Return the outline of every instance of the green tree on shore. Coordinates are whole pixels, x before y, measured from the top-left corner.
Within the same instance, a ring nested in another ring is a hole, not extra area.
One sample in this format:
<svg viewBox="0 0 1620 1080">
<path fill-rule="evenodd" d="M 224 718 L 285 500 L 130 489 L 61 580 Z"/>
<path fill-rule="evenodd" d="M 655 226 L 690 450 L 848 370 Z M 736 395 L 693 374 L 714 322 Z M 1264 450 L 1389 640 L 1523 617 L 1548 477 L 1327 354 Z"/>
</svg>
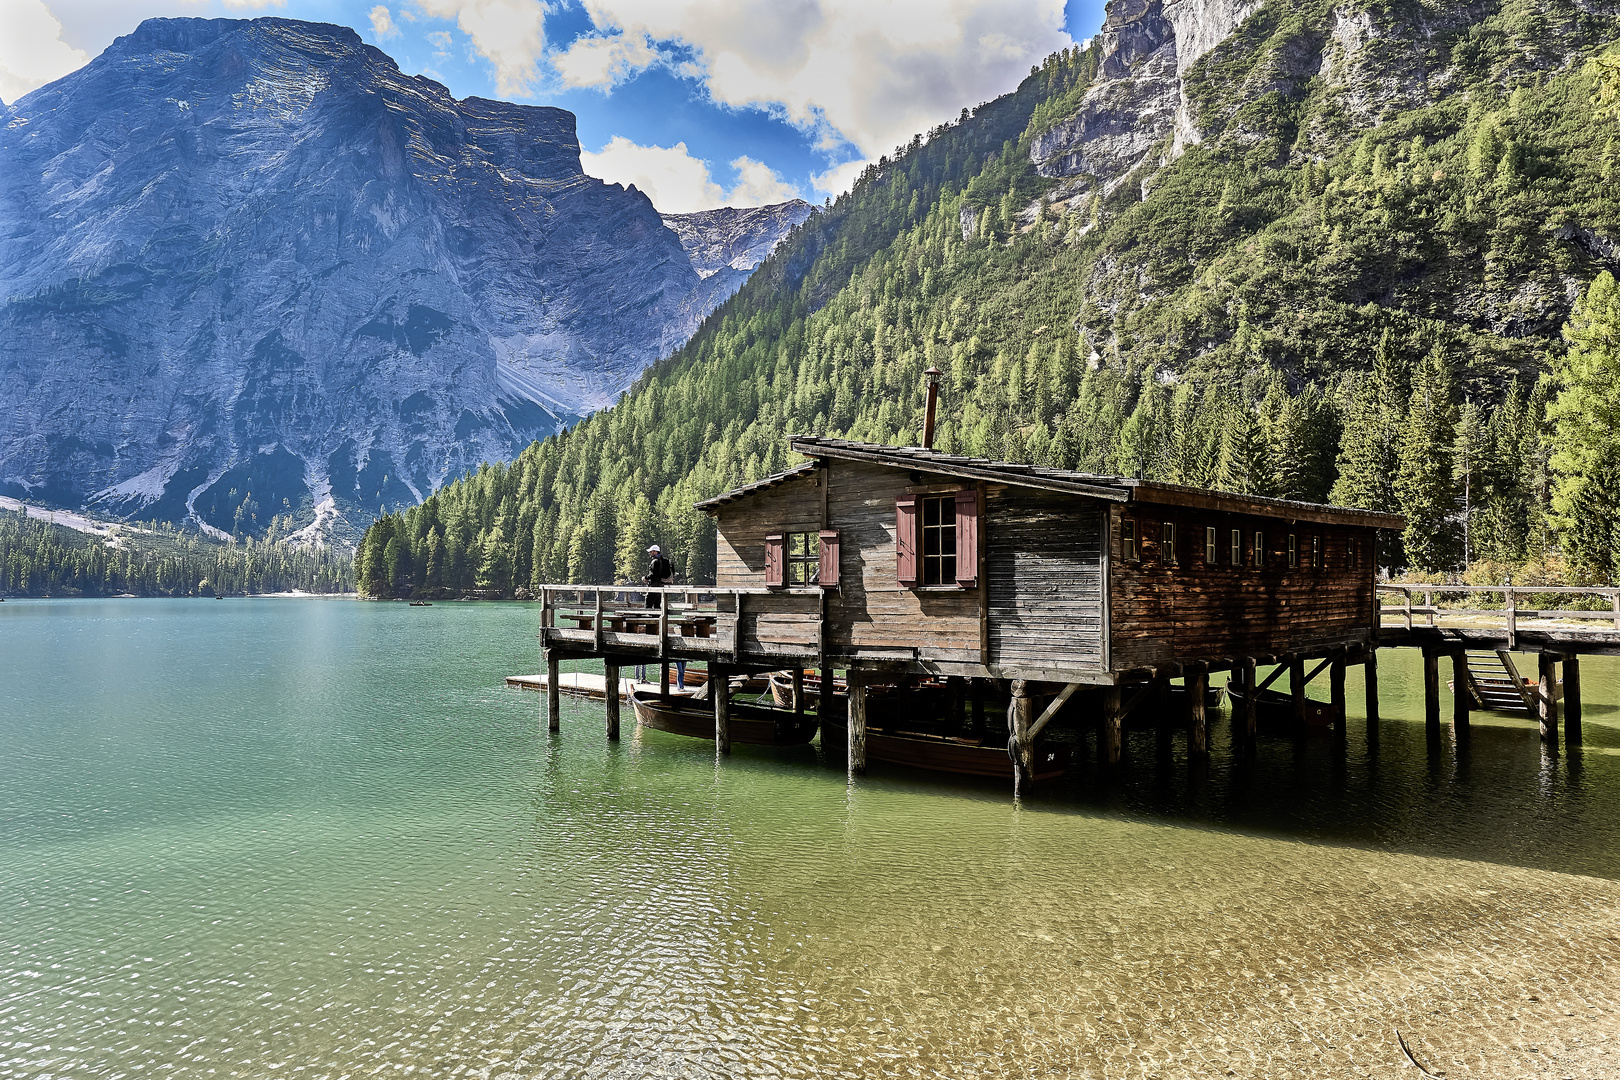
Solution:
<svg viewBox="0 0 1620 1080">
<path fill-rule="evenodd" d="M 1551 520 L 1562 540 L 1565 553 L 1573 565 L 1594 574 L 1620 578 L 1620 288 L 1607 270 L 1597 277 L 1577 304 L 1564 332 L 1569 345 L 1567 352 L 1553 359 L 1552 372 L 1558 394 L 1546 410 L 1553 434 L 1550 467 L 1552 473 Z"/>
</svg>

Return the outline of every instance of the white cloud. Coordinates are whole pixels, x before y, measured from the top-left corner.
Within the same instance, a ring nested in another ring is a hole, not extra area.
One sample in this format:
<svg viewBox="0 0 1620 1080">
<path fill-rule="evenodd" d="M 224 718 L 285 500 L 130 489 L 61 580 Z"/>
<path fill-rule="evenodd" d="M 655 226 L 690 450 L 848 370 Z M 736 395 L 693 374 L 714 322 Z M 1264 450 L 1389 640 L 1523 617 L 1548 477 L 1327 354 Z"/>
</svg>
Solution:
<svg viewBox="0 0 1620 1080">
<path fill-rule="evenodd" d="M 836 198 L 851 188 L 858 177 L 868 164 L 866 160 L 855 160 L 835 166 L 825 172 L 811 177 L 811 182 L 816 190 Z"/>
<path fill-rule="evenodd" d="M 544 52 L 545 42 L 543 19 L 550 7 L 539 0 L 414 0 L 418 9 L 426 15 L 446 19 L 453 18 L 468 37 L 474 50 L 491 63 L 494 69 L 497 93 L 512 96 L 530 96 L 537 76 L 537 63 Z"/>
<path fill-rule="evenodd" d="M 660 55 L 644 37 L 615 35 L 610 37 L 587 36 L 578 38 L 563 52 L 554 56 L 553 62 L 565 85 L 576 87 L 611 86 L 639 71 L 651 66 L 660 59 Z"/>
<path fill-rule="evenodd" d="M 768 165 L 742 155 L 729 163 L 737 171 L 738 181 L 726 199 L 726 206 L 761 206 L 788 201 L 799 197 L 799 191 L 787 183 Z"/>
<path fill-rule="evenodd" d="M 740 0 L 722 5 L 709 0 L 583 0 L 601 35 L 577 39 L 556 61 L 576 85 L 607 85 L 657 61 L 653 45 L 679 45 L 689 49 L 711 96 L 724 105 L 768 108 L 816 136 L 826 149 L 846 140 L 869 160 L 939 123 L 955 117 L 963 106 L 990 99 L 1012 88 L 1044 55 L 1073 43 L 1064 28 L 1063 0 L 937 0 L 922 12 L 914 0 Z M 612 48 L 617 41 L 624 70 L 583 59 Z"/>
<path fill-rule="evenodd" d="M 25 94 L 86 64 L 91 57 L 84 51 L 70 46 L 62 40 L 62 25 L 42 0 L 0 0 L 0 99 L 11 104 Z"/>
<path fill-rule="evenodd" d="M 386 40 L 400 35 L 400 30 L 394 25 L 389 9 L 382 5 L 377 5 L 370 10 L 369 17 L 374 34 L 378 40 Z"/>
<path fill-rule="evenodd" d="M 633 184 L 648 196 L 659 211 L 667 213 L 687 213 L 724 206 L 755 206 L 781 202 L 799 197 L 799 193 L 767 165 L 742 155 L 729 163 L 737 172 L 737 182 L 728 194 L 711 176 L 708 162 L 691 155 L 684 141 L 671 147 L 643 146 L 617 135 L 598 152 L 581 152 L 582 166 L 587 175 L 628 186 Z"/>
</svg>

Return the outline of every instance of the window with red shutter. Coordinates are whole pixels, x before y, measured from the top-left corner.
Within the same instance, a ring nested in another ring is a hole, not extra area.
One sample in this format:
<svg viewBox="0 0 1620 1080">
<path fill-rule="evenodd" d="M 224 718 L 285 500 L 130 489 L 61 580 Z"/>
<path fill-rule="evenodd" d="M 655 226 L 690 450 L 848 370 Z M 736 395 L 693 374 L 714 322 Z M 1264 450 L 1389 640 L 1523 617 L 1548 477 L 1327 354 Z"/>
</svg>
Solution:
<svg viewBox="0 0 1620 1080">
<path fill-rule="evenodd" d="M 823 530 L 819 532 L 820 554 L 819 580 L 823 589 L 834 589 L 839 587 L 839 532 L 835 530 Z"/>
<path fill-rule="evenodd" d="M 783 534 L 772 534 L 765 537 L 765 564 L 766 578 L 765 583 L 767 587 L 785 587 L 785 547 Z"/>
<path fill-rule="evenodd" d="M 899 583 L 906 586 L 916 586 L 918 579 L 917 541 L 918 537 L 917 498 L 913 495 L 903 495 L 896 499 L 896 541 L 897 575 Z"/>
<path fill-rule="evenodd" d="M 957 585 L 965 589 L 977 587 L 977 555 L 979 540 L 979 512 L 978 493 L 976 489 L 964 489 L 955 494 L 956 547 L 956 563 L 955 580 Z"/>
</svg>

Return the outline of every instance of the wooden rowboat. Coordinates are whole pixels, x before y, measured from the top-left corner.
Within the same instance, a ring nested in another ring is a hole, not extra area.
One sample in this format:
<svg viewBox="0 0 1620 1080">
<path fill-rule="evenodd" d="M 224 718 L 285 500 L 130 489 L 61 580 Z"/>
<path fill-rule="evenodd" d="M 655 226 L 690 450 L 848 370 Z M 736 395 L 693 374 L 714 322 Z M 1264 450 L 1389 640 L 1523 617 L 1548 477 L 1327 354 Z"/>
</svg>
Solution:
<svg viewBox="0 0 1620 1080">
<path fill-rule="evenodd" d="M 1256 719 L 1259 724 L 1270 731 L 1284 733 L 1292 730 L 1294 721 L 1293 700 L 1290 694 L 1268 688 L 1260 691 L 1256 701 Z M 1331 704 L 1307 697 L 1305 701 L 1305 728 L 1315 730 L 1328 730 L 1344 720 L 1342 710 L 1336 710 Z M 1236 685 L 1228 685 L 1227 690 L 1234 713 L 1240 713 L 1244 706 L 1245 692 Z"/>
<path fill-rule="evenodd" d="M 818 723 L 814 715 L 803 715 L 734 701 L 730 704 L 729 731 L 733 743 L 755 745 L 801 745 L 809 742 L 817 731 Z M 637 719 L 642 726 L 673 734 L 713 741 L 715 737 L 713 703 L 677 697 L 661 699 L 655 694 L 638 691 L 629 696 Z"/>
<path fill-rule="evenodd" d="M 867 761 L 880 761 L 933 771 L 964 775 L 984 776 L 1012 780 L 1014 773 L 1013 763 L 1004 746 L 988 745 L 976 740 L 917 732 L 868 728 L 866 739 Z M 1066 772 L 1070 762 L 1069 747 L 1058 744 L 1038 744 L 1035 753 L 1034 781 L 1041 782 L 1056 779 Z M 840 745 L 847 743 L 847 727 L 830 725 L 823 727 L 824 744 L 831 740 Z"/>
</svg>

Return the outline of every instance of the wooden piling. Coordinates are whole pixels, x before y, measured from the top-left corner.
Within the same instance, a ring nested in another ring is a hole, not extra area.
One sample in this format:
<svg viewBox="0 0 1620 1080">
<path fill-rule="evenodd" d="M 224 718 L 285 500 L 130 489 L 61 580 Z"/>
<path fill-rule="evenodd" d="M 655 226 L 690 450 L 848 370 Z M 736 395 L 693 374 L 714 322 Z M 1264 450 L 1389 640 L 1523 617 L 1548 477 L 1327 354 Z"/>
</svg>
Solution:
<svg viewBox="0 0 1620 1080">
<path fill-rule="evenodd" d="M 1571 752 L 1582 743 L 1582 707 L 1580 681 L 1580 662 L 1578 656 L 1566 656 L 1562 662 L 1562 675 L 1566 749 Z"/>
<path fill-rule="evenodd" d="M 1538 697 L 1541 742 L 1557 747 L 1559 707 L 1556 695 L 1557 687 L 1557 655 L 1541 651 L 1538 655 L 1539 680 Z"/>
<path fill-rule="evenodd" d="M 866 765 L 867 687 L 855 669 L 847 671 L 848 709 L 848 771 L 851 776 L 864 774 Z"/>
<path fill-rule="evenodd" d="M 1237 673 L 1240 677 L 1243 700 L 1242 714 L 1236 726 L 1245 748 L 1251 750 L 1255 747 L 1257 738 L 1257 663 L 1255 657 L 1244 657 Z"/>
<path fill-rule="evenodd" d="M 730 682 L 728 669 L 720 665 L 710 664 L 708 686 L 713 705 L 716 751 L 722 755 L 731 753 L 731 741 L 729 731 Z"/>
<path fill-rule="evenodd" d="M 1334 731 L 1336 740 L 1342 745 L 1346 740 L 1348 720 L 1345 681 L 1346 660 L 1343 650 L 1337 650 L 1332 656 L 1329 672 L 1330 709 L 1334 717 Z"/>
<path fill-rule="evenodd" d="M 805 706 L 805 695 L 804 691 L 803 668 L 795 665 L 791 674 L 791 704 L 796 716 L 802 716 Z"/>
<path fill-rule="evenodd" d="M 1209 673 L 1201 668 L 1187 672 L 1185 680 L 1189 725 L 1189 754 L 1194 757 L 1205 757 L 1209 754 L 1208 740 L 1206 697 Z"/>
<path fill-rule="evenodd" d="M 983 739 L 985 732 L 985 721 L 984 698 L 985 687 L 984 680 L 976 678 L 971 680 L 969 691 L 971 715 L 971 732 L 973 737 Z"/>
<path fill-rule="evenodd" d="M 606 736 L 611 741 L 620 740 L 620 672 L 619 665 L 609 658 L 604 664 L 604 683 L 606 714 Z"/>
<path fill-rule="evenodd" d="M 1021 797 L 1029 791 L 1033 781 L 1033 749 L 1030 728 L 1033 719 L 1034 705 L 1028 682 L 1016 679 L 1013 683 L 1008 715 L 1010 739 L 1010 746 L 1015 752 L 1013 756 L 1014 772 L 1014 798 Z"/>
<path fill-rule="evenodd" d="M 1367 650 L 1363 665 L 1365 686 L 1365 708 L 1368 725 L 1372 726 L 1379 722 L 1378 682 L 1377 672 L 1376 647 Z"/>
<path fill-rule="evenodd" d="M 1119 764 L 1122 753 L 1122 726 L 1121 707 L 1122 691 L 1118 685 L 1105 687 L 1102 694 L 1102 725 L 1100 735 L 1102 754 L 1105 763 L 1111 766 Z"/>
<path fill-rule="evenodd" d="M 1426 731 L 1438 735 L 1440 724 L 1439 681 L 1438 656 L 1426 650 L 1423 654 L 1423 675 Z"/>
<path fill-rule="evenodd" d="M 670 666 L 669 662 L 665 661 L 660 663 L 659 690 L 659 697 L 661 701 L 666 701 L 669 699 L 670 679 Z"/>
<path fill-rule="evenodd" d="M 825 731 L 826 718 L 831 714 L 833 706 L 835 673 L 833 668 L 823 666 L 820 671 L 817 706 L 818 715 Z"/>
<path fill-rule="evenodd" d="M 560 732 L 560 657 L 555 649 L 546 650 L 548 731 L 553 732 Z"/>
<path fill-rule="evenodd" d="M 1304 733 L 1306 722 L 1306 688 L 1304 664 L 1306 659 L 1300 655 L 1293 655 L 1289 661 L 1289 672 L 1293 719 L 1293 733 L 1296 737 Z"/>
<path fill-rule="evenodd" d="M 1454 734 L 1458 739 L 1467 738 L 1471 730 L 1470 717 L 1471 698 L 1468 681 L 1469 677 L 1466 653 L 1460 651 L 1452 654 L 1453 696 L 1454 700 L 1453 721 Z"/>
</svg>

